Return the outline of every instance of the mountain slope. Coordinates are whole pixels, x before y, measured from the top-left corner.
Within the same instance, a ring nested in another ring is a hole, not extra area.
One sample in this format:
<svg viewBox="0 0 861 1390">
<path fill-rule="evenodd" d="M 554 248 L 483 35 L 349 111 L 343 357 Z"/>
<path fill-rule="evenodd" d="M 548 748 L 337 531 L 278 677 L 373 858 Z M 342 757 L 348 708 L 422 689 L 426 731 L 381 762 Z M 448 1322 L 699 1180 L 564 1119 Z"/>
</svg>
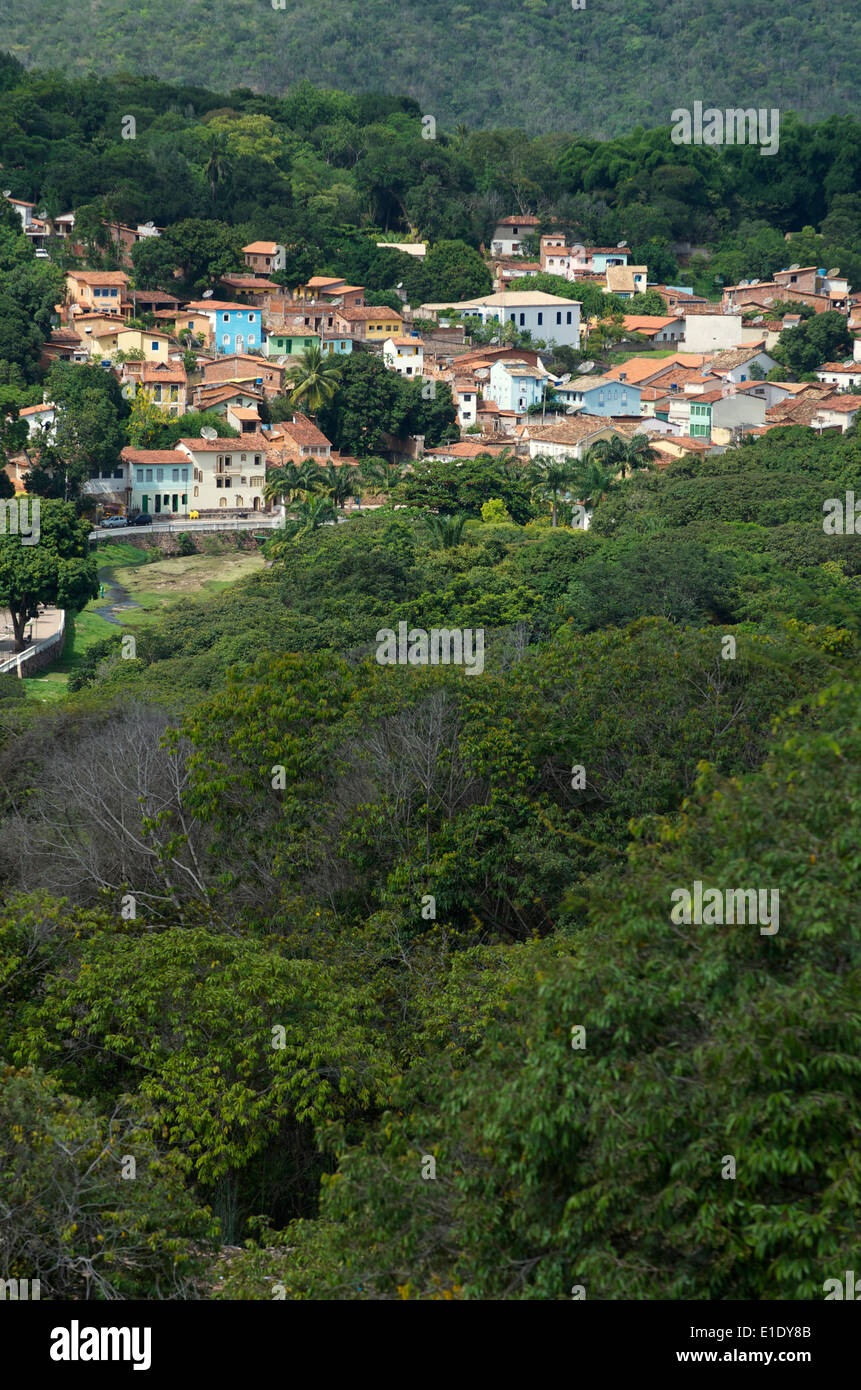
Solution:
<svg viewBox="0 0 861 1390">
<path fill-rule="evenodd" d="M 438 122 L 581 131 L 605 137 L 641 125 L 668 124 L 672 108 L 703 100 L 707 105 L 777 107 L 814 119 L 854 110 L 861 35 L 860 12 L 838 0 L 735 0 L 663 0 L 658 7 L 644 0 L 586 0 L 586 9 L 575 11 L 567 0 L 463 0 L 424 0 L 392 7 L 386 0 L 328 0 L 324 7 L 307 0 L 245 0 L 103 0 L 58 0 L 35 8 L 31 0 L 0 0 L 0 43 L 28 67 L 57 67 L 68 73 L 127 70 L 224 89 L 242 86 L 279 95 L 300 78 L 350 91 L 386 91 L 413 96 Z"/>
</svg>

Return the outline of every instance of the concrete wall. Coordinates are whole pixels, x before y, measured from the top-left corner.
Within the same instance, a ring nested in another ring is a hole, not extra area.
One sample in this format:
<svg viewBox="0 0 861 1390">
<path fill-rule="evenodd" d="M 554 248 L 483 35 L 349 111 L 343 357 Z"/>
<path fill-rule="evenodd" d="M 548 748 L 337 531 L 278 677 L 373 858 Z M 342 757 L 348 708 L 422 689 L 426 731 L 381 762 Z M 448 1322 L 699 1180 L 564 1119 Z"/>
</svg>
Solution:
<svg viewBox="0 0 861 1390">
<path fill-rule="evenodd" d="M 733 349 L 742 345 L 742 321 L 741 314 L 686 314 L 684 320 L 685 325 L 684 338 L 684 350 L 693 353 Z"/>
</svg>

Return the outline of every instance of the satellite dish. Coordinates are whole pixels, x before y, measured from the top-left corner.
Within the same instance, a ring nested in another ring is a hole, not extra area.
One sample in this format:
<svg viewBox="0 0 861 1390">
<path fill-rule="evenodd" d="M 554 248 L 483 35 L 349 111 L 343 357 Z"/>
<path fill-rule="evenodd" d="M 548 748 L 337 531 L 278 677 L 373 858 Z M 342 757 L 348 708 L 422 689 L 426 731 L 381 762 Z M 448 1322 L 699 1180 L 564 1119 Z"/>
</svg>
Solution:
<svg viewBox="0 0 861 1390">
<path fill-rule="evenodd" d="M 588 361 L 580 364 L 580 372 L 583 374 L 594 371 L 595 367 L 595 363 L 592 361 Z"/>
<path fill-rule="evenodd" d="M 11 197 L 11 190 L 9 189 L 5 189 L 7 190 L 3 190 L 3 195 L 6 199 L 7 198 Z"/>
<path fill-rule="evenodd" d="M 154 228 L 155 224 L 152 220 L 148 221 L 144 224 L 147 228 Z"/>
<path fill-rule="evenodd" d="M 797 271 L 801 268 L 799 263 L 793 263 L 789 268 L 790 271 Z"/>
<path fill-rule="evenodd" d="M 577 243 L 570 248 L 573 253 L 580 253 L 585 254 L 585 247 L 581 244 Z"/>
<path fill-rule="evenodd" d="M 578 407 L 571 406 L 566 409 L 565 414 L 569 416 L 574 415 L 578 413 Z"/>
<path fill-rule="evenodd" d="M 617 244 L 617 249 L 625 249 L 628 245 L 626 241 L 622 241 Z"/>
<path fill-rule="evenodd" d="M 566 373 L 560 378 L 558 383 L 560 386 L 565 384 L 570 381 L 571 377 L 571 373 Z"/>
<path fill-rule="evenodd" d="M 828 270 L 825 278 L 833 278 L 839 276 L 840 272 L 839 267 L 835 267 Z"/>
<path fill-rule="evenodd" d="M 209 426 L 202 426 L 200 432 L 201 437 L 207 440 L 214 440 L 218 438 L 218 435 L 216 430 Z"/>
<path fill-rule="evenodd" d="M 213 290 L 209 289 L 203 293 L 203 298 L 206 299 L 211 298 L 213 294 Z"/>
</svg>

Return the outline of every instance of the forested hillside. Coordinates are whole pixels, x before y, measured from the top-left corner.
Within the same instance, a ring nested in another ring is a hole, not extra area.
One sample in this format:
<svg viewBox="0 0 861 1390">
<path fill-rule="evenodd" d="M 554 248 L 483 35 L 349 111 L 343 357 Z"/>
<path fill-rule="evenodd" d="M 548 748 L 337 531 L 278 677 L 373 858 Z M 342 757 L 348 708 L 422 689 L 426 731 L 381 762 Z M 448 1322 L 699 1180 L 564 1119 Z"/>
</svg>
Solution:
<svg viewBox="0 0 861 1390">
<path fill-rule="evenodd" d="M 859 439 L 777 429 L 755 444 L 606 482 L 588 534 L 554 526 L 514 460 L 477 460 L 469 479 L 466 527 L 446 529 L 445 470 L 435 473 L 439 516 L 415 505 L 423 477 L 396 484 L 392 499 L 410 504 L 270 543 L 271 566 L 209 603 L 185 601 L 139 635 L 136 657 L 124 659 L 121 633 L 91 652 L 74 696 L 47 716 L 4 696 L 0 758 L 4 899 L 0 923 L 0 1157 L 12 1183 L 0 1274 L 42 1276 L 44 1298 L 229 1296 L 327 1299 L 567 1299 L 578 1284 L 594 1299 L 816 1299 L 827 1277 L 852 1266 L 858 1196 L 859 741 L 858 728 L 861 538 L 823 533 L 822 503 L 861 486 Z M 485 672 L 376 664 L 375 633 L 399 623 L 487 628 Z M 670 892 L 695 880 L 780 889 L 779 933 L 765 937 L 753 926 L 673 925 Z M 488 488 L 527 524 L 494 524 L 477 519 Z M 123 1182 L 120 1155 L 135 1157 L 139 1182 Z M 725 1154 L 738 1162 L 736 1181 L 720 1181 Z M 254 1243 L 225 1264 L 222 1246 Z"/>
<path fill-rule="evenodd" d="M 341 275 L 375 293 L 403 283 L 411 303 L 481 293 L 491 284 L 481 261 L 466 279 L 451 270 L 463 261 L 458 248 L 432 244 L 425 267 L 403 252 L 376 248 L 377 238 L 418 235 L 433 242 L 488 245 L 497 217 L 528 210 L 583 244 L 615 245 L 625 238 L 636 261 L 649 265 L 649 281 L 677 283 L 681 273 L 673 245 L 686 241 L 709 249 L 685 269 L 697 290 L 712 296 L 718 283 L 768 275 L 791 262 L 839 267 L 857 289 L 861 284 L 861 126 L 852 114 L 808 126 L 790 115 L 782 123 L 779 156 L 763 159 L 756 147 L 702 147 L 673 145 L 668 125 L 603 141 L 562 133 L 533 137 L 514 129 L 438 129 L 435 141 L 422 139 L 421 106 L 405 96 L 356 96 L 299 83 L 286 98 L 186 87 L 134 77 L 73 79 L 39 71 L 29 74 L 13 58 L 0 54 L 0 159 L 5 187 L 53 215 L 74 210 L 88 265 L 114 268 L 111 224 L 153 221 L 167 232 L 134 250 L 138 287 L 176 286 L 172 270 L 181 265 L 189 295 L 213 286 L 222 273 L 241 267 L 243 242 L 273 238 L 289 247 L 285 277 L 291 286 L 316 273 Z M 128 116 L 134 119 L 134 139 L 123 138 Z M 63 265 L 64 247 L 55 246 L 55 262 Z"/>
<path fill-rule="evenodd" d="M 698 0 L 592 0 L 576 11 L 567 0 L 482 0 L 482 4 L 437 0 L 392 6 L 383 0 L 328 0 L 324 6 L 305 0 L 270 0 L 151 0 L 143 5 L 126 0 L 57 0 L 51 5 L 34 5 L 31 0 L 1 0 L 1 41 L 28 66 L 55 67 L 73 75 L 122 71 L 149 72 L 166 79 L 225 89 L 242 87 L 279 95 L 302 79 L 352 92 L 399 91 L 416 99 L 422 111 L 448 123 L 582 132 L 605 137 L 642 125 L 664 124 L 673 108 L 700 100 L 719 106 L 755 105 L 796 111 L 810 120 L 852 110 L 856 101 L 861 24 L 857 8 L 837 0 L 727 0 L 717 7 Z"/>
</svg>

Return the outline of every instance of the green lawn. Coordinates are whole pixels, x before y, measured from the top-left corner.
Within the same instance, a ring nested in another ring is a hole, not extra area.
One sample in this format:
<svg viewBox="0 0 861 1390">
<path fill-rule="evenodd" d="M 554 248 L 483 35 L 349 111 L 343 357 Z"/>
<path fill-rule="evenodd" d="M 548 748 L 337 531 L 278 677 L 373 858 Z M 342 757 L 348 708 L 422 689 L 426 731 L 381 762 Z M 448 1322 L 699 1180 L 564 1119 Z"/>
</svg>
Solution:
<svg viewBox="0 0 861 1390">
<path fill-rule="evenodd" d="M 81 613 L 67 620 L 67 639 L 62 657 L 40 674 L 24 680 L 23 685 L 28 698 L 43 701 L 60 698 L 65 692 L 69 674 L 79 666 L 87 649 L 96 642 L 146 624 L 155 613 L 182 598 L 200 596 L 221 591 L 243 576 L 263 567 L 263 555 L 258 551 L 233 551 L 222 554 L 173 557 L 148 562 L 146 553 L 127 543 L 120 542 L 100 550 L 99 580 L 106 588 L 106 595 L 91 601 Z M 114 581 L 127 591 L 130 601 L 141 606 L 122 610 L 121 625 L 106 620 L 97 610 L 108 602 L 108 587 Z"/>
</svg>

